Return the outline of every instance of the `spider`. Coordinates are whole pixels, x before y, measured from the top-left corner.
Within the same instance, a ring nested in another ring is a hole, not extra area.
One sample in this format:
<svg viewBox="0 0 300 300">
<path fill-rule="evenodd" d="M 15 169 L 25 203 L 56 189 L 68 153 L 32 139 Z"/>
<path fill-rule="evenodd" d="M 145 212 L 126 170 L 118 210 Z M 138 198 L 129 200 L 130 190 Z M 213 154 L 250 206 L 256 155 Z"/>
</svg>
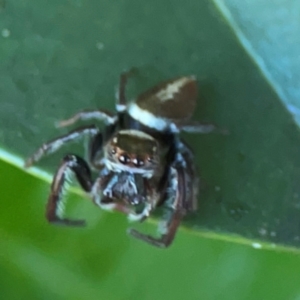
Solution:
<svg viewBox="0 0 300 300">
<path fill-rule="evenodd" d="M 78 128 L 43 144 L 25 163 L 26 168 L 37 162 L 44 156 L 59 150 L 62 146 L 88 136 L 90 141 L 87 161 L 76 154 L 68 154 L 63 158 L 59 167 L 54 176 L 46 210 L 46 218 L 51 223 L 72 226 L 84 226 L 86 221 L 63 218 L 63 193 L 69 175 L 74 174 L 81 188 L 89 194 L 95 204 L 103 209 L 119 211 L 126 214 L 131 221 L 144 221 L 158 206 L 162 206 L 165 212 L 159 225 L 159 237 L 150 236 L 133 229 L 127 230 L 131 235 L 155 246 L 164 248 L 169 246 L 172 242 L 182 218 L 189 212 L 197 211 L 197 203 L 198 180 L 195 171 L 194 160 L 192 152 L 185 142 L 179 136 L 180 131 L 200 133 L 208 133 L 216 129 L 214 125 L 195 122 L 189 120 L 195 110 L 197 97 L 197 83 L 194 76 L 186 76 L 173 79 L 161 83 L 138 96 L 135 101 L 128 103 L 126 99 L 125 90 L 130 72 L 121 73 L 116 103 L 116 114 L 101 109 L 81 111 L 70 118 L 59 123 L 60 127 L 72 125 L 80 121 L 88 121 L 93 120 L 95 124 Z M 101 132 L 96 122 L 102 122 L 105 126 Z"/>
</svg>

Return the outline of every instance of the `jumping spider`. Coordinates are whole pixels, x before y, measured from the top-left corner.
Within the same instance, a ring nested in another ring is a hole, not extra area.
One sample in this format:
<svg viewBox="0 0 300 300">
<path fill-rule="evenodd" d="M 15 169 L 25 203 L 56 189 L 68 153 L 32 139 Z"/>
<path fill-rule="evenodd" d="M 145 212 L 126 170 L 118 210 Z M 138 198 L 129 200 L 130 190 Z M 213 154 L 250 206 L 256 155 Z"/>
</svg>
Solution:
<svg viewBox="0 0 300 300">
<path fill-rule="evenodd" d="M 78 121 L 85 120 L 101 121 L 105 124 L 104 131 L 100 131 L 97 125 L 93 125 L 81 127 L 42 145 L 25 163 L 25 167 L 29 167 L 46 155 L 51 154 L 70 142 L 74 142 L 87 135 L 90 139 L 88 162 L 74 154 L 65 155 L 53 179 L 46 211 L 46 218 L 52 223 L 73 226 L 83 226 L 85 221 L 62 218 L 62 193 L 69 174 L 74 173 L 83 190 L 89 193 L 95 204 L 104 209 L 120 211 L 128 215 L 128 219 L 143 222 L 157 206 L 162 205 L 166 211 L 159 227 L 160 237 L 156 238 L 141 233 L 133 229 L 129 229 L 129 233 L 135 237 L 158 247 L 168 247 L 172 242 L 181 220 L 186 213 L 197 210 L 197 198 L 198 182 L 196 178 L 192 152 L 179 136 L 180 131 L 203 133 L 208 133 L 215 129 L 213 125 L 188 121 L 196 107 L 197 93 L 197 85 L 195 77 L 191 76 L 181 77 L 164 82 L 143 93 L 133 102 L 127 103 L 125 93 L 126 84 L 129 73 L 123 73 L 120 78 L 116 104 L 116 114 L 103 110 L 88 110 L 77 113 L 69 119 L 58 123 L 62 127 L 72 125 Z M 96 173 L 96 178 L 92 177 L 91 167 Z"/>
</svg>

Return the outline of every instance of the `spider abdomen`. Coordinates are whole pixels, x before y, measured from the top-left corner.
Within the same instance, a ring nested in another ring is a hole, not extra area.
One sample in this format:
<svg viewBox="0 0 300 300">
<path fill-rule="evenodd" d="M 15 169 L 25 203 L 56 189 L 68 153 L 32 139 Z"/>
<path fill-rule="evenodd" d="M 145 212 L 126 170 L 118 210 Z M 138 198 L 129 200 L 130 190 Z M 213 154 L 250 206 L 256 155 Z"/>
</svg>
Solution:
<svg viewBox="0 0 300 300">
<path fill-rule="evenodd" d="M 189 76 L 185 77 L 181 77 L 164 82 L 145 92 L 138 96 L 135 102 L 128 105 L 128 112 L 130 116 L 144 125 L 162 131 L 167 130 L 172 123 L 182 122 L 182 121 L 187 120 L 191 117 L 196 107 L 196 102 L 198 94 L 197 83 L 194 76 Z"/>
</svg>

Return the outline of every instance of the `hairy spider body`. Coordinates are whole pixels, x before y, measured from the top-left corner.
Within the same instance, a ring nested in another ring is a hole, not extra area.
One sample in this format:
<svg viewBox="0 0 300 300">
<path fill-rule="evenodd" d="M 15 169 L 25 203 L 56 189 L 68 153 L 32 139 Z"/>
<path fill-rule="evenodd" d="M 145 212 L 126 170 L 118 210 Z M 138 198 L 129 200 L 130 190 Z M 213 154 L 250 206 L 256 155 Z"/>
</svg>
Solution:
<svg viewBox="0 0 300 300">
<path fill-rule="evenodd" d="M 181 77 L 164 82 L 140 95 L 134 102 L 127 103 L 125 96 L 125 87 L 129 73 L 121 74 L 116 106 L 117 114 L 113 114 L 104 110 L 82 111 L 67 120 L 60 122 L 60 127 L 72 125 L 78 121 L 87 120 L 101 121 L 106 125 L 102 132 L 96 125 L 81 127 L 42 145 L 25 163 L 26 168 L 38 161 L 45 155 L 55 152 L 62 146 L 69 142 L 75 141 L 84 136 L 90 136 L 88 162 L 76 155 L 72 154 L 65 156 L 53 179 L 47 206 L 46 215 L 48 222 L 67 225 L 81 226 L 85 224 L 84 220 L 71 220 L 62 217 L 63 209 L 63 191 L 69 172 L 74 173 L 83 190 L 89 193 L 95 204 L 104 209 L 120 211 L 128 215 L 129 220 L 144 221 L 156 207 L 162 205 L 165 210 L 165 215 L 160 226 L 160 237 L 156 238 L 141 233 L 133 229 L 128 230 L 130 234 L 153 245 L 160 247 L 166 247 L 170 245 L 183 216 L 188 212 L 197 210 L 197 196 L 198 184 L 195 172 L 192 152 L 179 136 L 180 131 L 207 133 L 215 129 L 213 125 L 188 121 L 196 108 L 197 92 L 197 86 L 196 79 L 192 76 Z M 96 179 L 92 175 L 91 168 L 96 172 Z"/>
</svg>

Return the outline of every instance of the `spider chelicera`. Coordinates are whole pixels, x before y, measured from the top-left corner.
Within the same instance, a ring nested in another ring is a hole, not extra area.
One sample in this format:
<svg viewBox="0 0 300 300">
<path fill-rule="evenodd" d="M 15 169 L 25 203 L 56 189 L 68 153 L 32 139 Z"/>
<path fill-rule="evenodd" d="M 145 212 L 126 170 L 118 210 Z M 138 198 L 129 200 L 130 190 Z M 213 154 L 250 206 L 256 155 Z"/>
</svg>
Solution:
<svg viewBox="0 0 300 300">
<path fill-rule="evenodd" d="M 139 95 L 135 101 L 127 103 L 125 93 L 125 89 L 129 72 L 121 74 L 116 104 L 116 114 L 103 110 L 88 110 L 79 112 L 70 118 L 59 123 L 61 127 L 72 125 L 79 121 L 94 120 L 95 124 L 78 128 L 64 135 L 43 144 L 25 163 L 25 167 L 29 167 L 46 155 L 51 154 L 70 142 L 76 141 L 87 135 L 90 139 L 88 161 L 75 154 L 69 154 L 64 157 L 57 171 L 54 175 L 46 211 L 46 218 L 52 223 L 73 226 L 83 226 L 86 221 L 63 218 L 63 192 L 68 176 L 73 173 L 83 190 L 89 194 L 95 204 L 106 210 L 116 210 L 127 214 L 130 220 L 143 222 L 158 206 L 162 206 L 165 212 L 159 228 L 159 237 L 154 237 L 140 233 L 134 229 L 129 229 L 129 233 L 135 237 L 158 247 L 167 247 L 172 243 L 177 229 L 182 219 L 187 213 L 197 210 L 197 201 L 198 181 L 195 173 L 194 160 L 191 150 L 179 136 L 180 131 L 203 133 L 209 133 L 215 129 L 214 125 L 189 121 L 196 107 L 197 93 L 197 83 L 195 77 L 191 76 L 181 77 L 166 81 Z M 101 132 L 96 123 L 100 121 L 104 123 L 105 127 Z"/>
</svg>

